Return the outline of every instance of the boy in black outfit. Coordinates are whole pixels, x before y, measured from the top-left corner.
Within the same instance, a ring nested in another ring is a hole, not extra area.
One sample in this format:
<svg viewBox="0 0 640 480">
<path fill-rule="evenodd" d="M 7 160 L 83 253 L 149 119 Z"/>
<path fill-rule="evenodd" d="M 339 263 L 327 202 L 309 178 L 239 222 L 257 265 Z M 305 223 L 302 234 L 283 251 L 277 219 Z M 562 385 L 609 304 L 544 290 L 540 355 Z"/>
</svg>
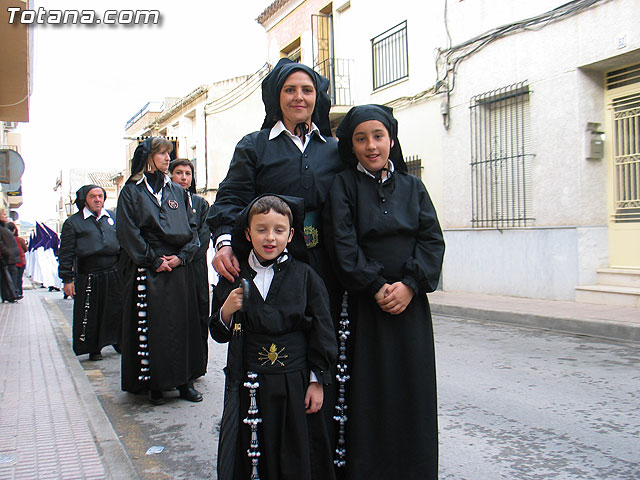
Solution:
<svg viewBox="0 0 640 480">
<path fill-rule="evenodd" d="M 293 241 L 292 252 L 301 240 L 302 228 L 293 228 L 294 224 L 299 225 L 304 214 L 300 200 L 272 195 L 257 197 L 240 215 L 233 236 L 233 245 L 241 267 L 240 278 L 232 284 L 222 277 L 214 292 L 210 329 L 214 339 L 219 342 L 230 342 L 226 372 L 227 380 L 218 462 L 218 475 L 221 480 L 259 478 L 263 480 L 304 479 L 334 479 L 330 444 L 321 412 L 323 401 L 323 385 L 331 382 L 329 371 L 337 356 L 336 340 L 330 315 L 326 290 L 319 276 L 306 264 L 293 258 L 286 247 Z M 241 279 L 247 279 L 248 297 L 241 285 Z"/>
</svg>

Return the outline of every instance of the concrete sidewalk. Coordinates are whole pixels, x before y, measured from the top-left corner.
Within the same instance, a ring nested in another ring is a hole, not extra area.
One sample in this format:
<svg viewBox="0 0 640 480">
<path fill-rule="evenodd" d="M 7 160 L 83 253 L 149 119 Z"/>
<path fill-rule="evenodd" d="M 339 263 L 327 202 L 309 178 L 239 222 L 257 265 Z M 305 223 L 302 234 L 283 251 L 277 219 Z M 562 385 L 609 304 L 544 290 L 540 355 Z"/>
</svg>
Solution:
<svg viewBox="0 0 640 480">
<path fill-rule="evenodd" d="M 45 305 L 43 296 L 36 290 L 25 290 L 23 299 L 17 304 L 0 304 L 0 480 L 27 479 L 105 479 L 131 480 L 138 477 L 96 396 L 83 369 L 70 348 L 68 324 L 64 330 L 65 320 Z"/>
<path fill-rule="evenodd" d="M 436 291 L 428 295 L 433 315 L 438 315 L 496 322 L 550 330 L 567 333 L 618 340 L 640 342 L 640 308 L 561 301 L 546 300 L 457 292 Z"/>
</svg>

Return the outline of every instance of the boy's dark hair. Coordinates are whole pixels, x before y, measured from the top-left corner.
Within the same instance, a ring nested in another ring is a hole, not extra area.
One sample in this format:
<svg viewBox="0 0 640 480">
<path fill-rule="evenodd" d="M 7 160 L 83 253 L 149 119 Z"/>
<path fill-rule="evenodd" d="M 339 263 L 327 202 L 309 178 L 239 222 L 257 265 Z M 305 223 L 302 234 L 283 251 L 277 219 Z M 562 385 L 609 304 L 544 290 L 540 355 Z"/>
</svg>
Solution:
<svg viewBox="0 0 640 480">
<path fill-rule="evenodd" d="M 291 228 L 293 225 L 293 217 L 291 209 L 287 203 L 279 197 L 271 195 L 267 195 L 258 199 L 251 207 L 248 214 L 247 227 L 251 224 L 251 220 L 255 214 L 265 214 L 272 210 L 279 214 L 287 216 Z"/>
</svg>

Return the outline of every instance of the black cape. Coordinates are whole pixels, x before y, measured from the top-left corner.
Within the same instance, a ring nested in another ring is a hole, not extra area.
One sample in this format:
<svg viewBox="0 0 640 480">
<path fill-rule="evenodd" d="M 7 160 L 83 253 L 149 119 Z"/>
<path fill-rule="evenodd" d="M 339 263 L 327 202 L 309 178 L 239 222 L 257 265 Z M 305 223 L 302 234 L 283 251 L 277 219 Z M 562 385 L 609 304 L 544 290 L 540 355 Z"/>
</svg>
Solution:
<svg viewBox="0 0 640 480">
<path fill-rule="evenodd" d="M 196 228 L 188 201 L 187 193 L 177 184 L 170 182 L 162 188 L 162 206 L 142 183 L 127 182 L 119 196 L 117 212 L 117 234 L 123 250 L 119 265 L 124 279 L 124 308 L 122 350 L 122 389 L 131 392 L 139 392 L 147 389 L 160 390 L 182 385 L 204 374 L 205 368 L 195 286 L 191 263 L 200 245 Z M 169 272 L 155 272 L 162 262 L 161 255 L 177 255 L 182 261 L 182 265 Z M 148 322 L 148 330 L 142 335 L 138 332 L 141 308 L 145 311 L 144 319 Z M 148 360 L 149 372 L 140 372 L 144 367 L 140 360 Z M 140 291 L 147 296 L 142 300 L 147 306 L 140 307 Z M 140 357 L 139 351 L 148 352 L 148 358 Z"/>
<path fill-rule="evenodd" d="M 74 282 L 75 292 L 73 314 L 73 350 L 77 355 L 96 352 L 106 345 L 118 345 L 121 340 L 122 310 L 122 282 L 116 271 L 120 246 L 116 236 L 115 214 L 109 210 L 110 217 L 104 215 L 97 221 L 94 215 L 85 219 L 81 210 L 67 219 L 63 225 L 60 238 L 59 261 L 59 276 L 65 284 Z"/>
<path fill-rule="evenodd" d="M 350 334 L 347 345 L 347 361 L 350 377 L 347 383 L 348 420 L 346 424 L 346 479 L 437 479 L 438 450 L 435 357 L 431 316 L 426 293 L 437 287 L 444 251 L 444 242 L 435 211 L 428 194 L 420 179 L 403 172 L 395 172 L 381 187 L 375 179 L 353 168 L 339 174 L 331 190 L 326 215 L 329 233 L 334 239 L 334 264 L 349 295 Z M 399 280 L 414 289 L 415 295 L 405 311 L 398 315 L 387 314 L 379 308 L 373 297 L 385 282 L 391 284 Z"/>
</svg>

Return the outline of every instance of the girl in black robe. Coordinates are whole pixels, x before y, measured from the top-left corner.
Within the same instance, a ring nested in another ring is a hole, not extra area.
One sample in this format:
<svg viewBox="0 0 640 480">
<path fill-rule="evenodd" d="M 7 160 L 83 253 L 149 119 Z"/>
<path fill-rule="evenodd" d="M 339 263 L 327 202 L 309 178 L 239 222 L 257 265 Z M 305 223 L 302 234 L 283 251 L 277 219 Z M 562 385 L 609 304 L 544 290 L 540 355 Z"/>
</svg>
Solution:
<svg viewBox="0 0 640 480">
<path fill-rule="evenodd" d="M 227 376 L 224 411 L 220 434 L 220 447 L 218 461 L 218 479 L 223 480 L 247 480 L 252 477 L 252 458 L 246 453 L 259 451 L 257 470 L 262 480 L 331 480 L 334 476 L 331 445 L 322 412 L 306 404 L 311 382 L 317 381 L 321 386 L 333 382 L 329 370 L 338 355 L 326 290 L 320 277 L 306 264 L 299 261 L 287 250 L 285 240 L 269 262 L 261 259 L 248 241 L 251 207 L 256 204 L 253 214 L 276 212 L 293 226 L 293 241 L 289 235 L 291 253 L 305 248 L 302 233 L 302 204 L 299 199 L 276 197 L 275 204 L 271 195 L 260 196 L 240 214 L 233 236 L 234 249 L 240 261 L 240 277 L 248 280 L 249 294 L 240 311 L 233 313 L 230 327 L 222 322 L 221 309 L 230 296 L 236 294 L 239 281 L 230 282 L 222 276 L 214 291 L 211 322 L 212 337 L 219 342 L 230 342 L 226 371 Z M 250 427 L 244 419 L 261 418 L 257 428 L 257 447 L 253 447 Z M 249 410 L 251 392 L 243 382 L 255 383 L 257 412 Z M 286 218 L 287 210 L 282 201 L 290 206 L 292 222 Z M 258 374 L 252 380 L 249 371 Z"/>
<path fill-rule="evenodd" d="M 106 190 L 96 185 L 86 185 L 77 190 L 75 203 L 79 211 L 67 219 L 63 225 L 60 238 L 59 261 L 59 277 L 63 280 L 65 293 L 74 297 L 73 318 L 73 350 L 76 355 L 89 353 L 91 360 L 101 359 L 100 350 L 107 345 L 113 345 L 118 352 L 121 335 L 122 313 L 122 282 L 116 271 L 120 250 L 120 246 L 116 236 L 115 214 L 103 208 L 98 212 L 91 212 L 86 206 L 85 200 L 89 192 L 94 189 L 101 189 L 106 200 Z"/>
<path fill-rule="evenodd" d="M 346 401 L 347 405 L 345 478 L 370 480 L 395 478 L 406 480 L 437 479 L 438 449 L 435 358 L 431 316 L 426 293 L 434 290 L 438 283 L 444 251 L 444 242 L 435 211 L 427 191 L 419 179 L 407 173 L 397 136 L 397 122 L 388 107 L 369 105 L 351 108 L 337 130 L 340 155 L 349 168 L 338 175 L 331 189 L 325 216 L 337 273 L 348 293 L 349 319 L 346 365 L 349 378 L 346 383 Z"/>
<path fill-rule="evenodd" d="M 124 281 L 125 300 L 124 307 L 122 354 L 122 389 L 134 393 L 148 390 L 151 403 L 156 404 L 164 403 L 162 392 L 177 386 L 181 397 L 191 401 L 201 401 L 203 396 L 193 388 L 192 380 L 203 375 L 205 368 L 194 280 L 190 264 L 199 247 L 198 233 L 192 218 L 187 192 L 166 175 L 172 144 L 167 140 L 156 136 L 145 140 L 137 147 L 132 163 L 132 175 L 120 193 L 117 210 L 117 235 L 123 250 L 119 265 Z"/>
</svg>

